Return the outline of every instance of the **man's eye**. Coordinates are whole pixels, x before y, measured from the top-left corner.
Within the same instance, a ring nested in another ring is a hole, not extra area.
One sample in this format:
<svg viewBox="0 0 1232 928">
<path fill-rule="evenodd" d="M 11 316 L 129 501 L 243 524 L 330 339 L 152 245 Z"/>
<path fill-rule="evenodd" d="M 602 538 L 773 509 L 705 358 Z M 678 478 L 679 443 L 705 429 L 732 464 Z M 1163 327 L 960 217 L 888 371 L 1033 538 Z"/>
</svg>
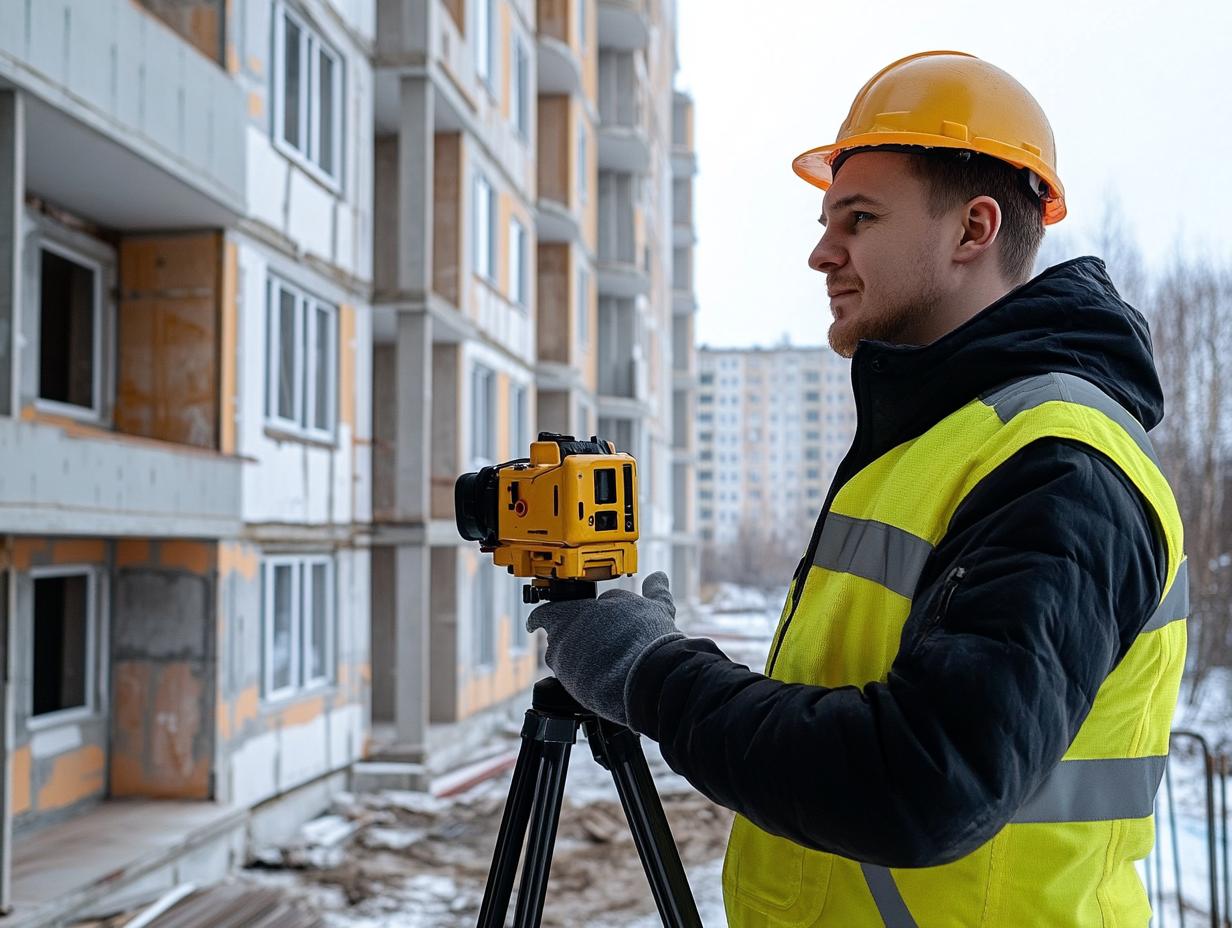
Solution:
<svg viewBox="0 0 1232 928">
<path fill-rule="evenodd" d="M 870 213 L 859 211 L 857 211 L 852 213 L 852 219 L 853 225 L 858 225 L 862 220 L 865 221 L 875 218 Z"/>
</svg>

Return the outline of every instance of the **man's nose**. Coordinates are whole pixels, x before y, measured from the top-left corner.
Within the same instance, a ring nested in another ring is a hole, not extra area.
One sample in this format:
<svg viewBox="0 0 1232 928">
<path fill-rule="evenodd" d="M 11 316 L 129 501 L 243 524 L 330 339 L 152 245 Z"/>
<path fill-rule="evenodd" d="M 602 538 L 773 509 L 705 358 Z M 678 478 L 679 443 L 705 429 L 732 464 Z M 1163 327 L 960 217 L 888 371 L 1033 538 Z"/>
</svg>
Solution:
<svg viewBox="0 0 1232 928">
<path fill-rule="evenodd" d="M 823 234 L 809 255 L 808 262 L 809 267 L 818 272 L 829 274 L 840 268 L 845 263 L 846 257 L 845 253 L 835 245 L 831 237 L 827 234 Z"/>
</svg>

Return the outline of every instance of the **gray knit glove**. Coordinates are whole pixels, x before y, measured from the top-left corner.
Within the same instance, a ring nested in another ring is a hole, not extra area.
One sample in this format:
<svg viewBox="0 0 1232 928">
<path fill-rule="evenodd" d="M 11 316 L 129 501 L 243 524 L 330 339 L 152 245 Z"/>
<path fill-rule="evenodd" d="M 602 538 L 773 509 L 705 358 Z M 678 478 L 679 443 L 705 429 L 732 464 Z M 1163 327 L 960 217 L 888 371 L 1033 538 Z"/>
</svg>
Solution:
<svg viewBox="0 0 1232 928">
<path fill-rule="evenodd" d="M 598 715 L 623 725 L 627 723 L 626 686 L 637 663 L 662 642 L 685 636 L 674 625 L 675 610 L 666 573 L 656 571 L 645 578 L 641 596 L 622 589 L 608 590 L 593 600 L 571 600 L 545 603 L 531 612 L 527 624 L 529 632 L 542 627 L 549 637 L 545 660 L 568 693 L 583 706 Z"/>
</svg>

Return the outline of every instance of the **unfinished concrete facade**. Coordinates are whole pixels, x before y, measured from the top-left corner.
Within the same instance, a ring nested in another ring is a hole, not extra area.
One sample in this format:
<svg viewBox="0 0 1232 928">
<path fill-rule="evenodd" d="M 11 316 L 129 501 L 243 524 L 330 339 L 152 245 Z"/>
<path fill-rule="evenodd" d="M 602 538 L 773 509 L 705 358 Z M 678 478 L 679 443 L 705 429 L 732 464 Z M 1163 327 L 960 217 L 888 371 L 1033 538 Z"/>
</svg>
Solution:
<svg viewBox="0 0 1232 928">
<path fill-rule="evenodd" d="M 279 810 L 298 803 L 311 815 L 364 751 L 368 732 L 369 667 L 372 110 L 375 3 L 90 0 L 0 6 L 0 633 L 10 685 L 4 690 L 5 796 L 0 825 L 0 925 L 43 925 L 156 895 L 180 881 L 216 879 L 281 822 Z"/>
<path fill-rule="evenodd" d="M 458 474 L 522 456 L 537 431 L 603 435 L 640 458 L 642 572 L 679 569 L 677 593 L 684 604 L 697 594 L 691 522 L 675 523 L 674 493 L 688 498 L 689 447 L 673 452 L 673 336 L 692 338 L 691 327 L 674 326 L 672 190 L 674 35 L 674 4 L 593 0 L 431 0 L 422 4 L 378 2 L 374 339 L 373 722 L 378 756 L 426 772 L 448 764 L 455 748 L 522 710 L 538 670 L 537 641 L 526 636 L 519 581 L 497 570 L 456 532 L 452 494 Z"/>
<path fill-rule="evenodd" d="M 678 91 L 674 94 L 671 149 L 672 185 L 672 347 L 671 356 L 672 378 L 672 584 L 686 605 L 696 602 L 700 584 L 700 553 L 696 507 L 698 450 L 696 420 L 697 393 L 699 373 L 695 335 L 695 322 L 698 304 L 694 288 L 694 250 L 697 240 L 694 210 L 694 178 L 697 172 L 697 159 L 694 141 L 694 104 L 691 96 Z"/>
<path fill-rule="evenodd" d="M 516 456 L 529 440 L 535 397 L 535 218 L 534 80 L 535 10 L 530 2 L 407 3 L 381 0 L 379 12 L 376 106 L 376 228 L 373 377 L 373 569 L 372 578 L 373 718 L 377 752 L 385 759 L 440 766 L 466 741 L 448 726 L 503 702 L 532 683 L 539 659 L 523 629 L 517 587 L 456 535 L 452 486 L 459 473 Z"/>
</svg>

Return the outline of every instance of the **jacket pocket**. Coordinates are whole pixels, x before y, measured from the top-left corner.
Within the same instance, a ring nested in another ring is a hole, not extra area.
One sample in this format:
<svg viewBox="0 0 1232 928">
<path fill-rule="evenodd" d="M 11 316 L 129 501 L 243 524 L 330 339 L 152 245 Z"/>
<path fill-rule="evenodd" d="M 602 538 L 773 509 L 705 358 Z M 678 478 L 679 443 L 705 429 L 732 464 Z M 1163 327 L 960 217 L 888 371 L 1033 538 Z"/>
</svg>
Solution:
<svg viewBox="0 0 1232 928">
<path fill-rule="evenodd" d="M 955 566 L 948 572 L 936 607 L 926 623 L 922 627 L 917 638 L 915 648 L 921 646 L 941 625 L 948 611 L 955 592 L 967 577 L 967 568 L 960 566 Z"/>
<path fill-rule="evenodd" d="M 825 903 L 833 859 L 831 855 L 807 849 L 786 839 L 767 834 L 742 816 L 736 815 L 722 874 L 729 922 L 733 928 L 748 924 L 764 924 L 765 918 L 749 918 L 749 910 L 769 918 L 772 924 L 800 928 L 813 925 L 820 915 Z"/>
</svg>

